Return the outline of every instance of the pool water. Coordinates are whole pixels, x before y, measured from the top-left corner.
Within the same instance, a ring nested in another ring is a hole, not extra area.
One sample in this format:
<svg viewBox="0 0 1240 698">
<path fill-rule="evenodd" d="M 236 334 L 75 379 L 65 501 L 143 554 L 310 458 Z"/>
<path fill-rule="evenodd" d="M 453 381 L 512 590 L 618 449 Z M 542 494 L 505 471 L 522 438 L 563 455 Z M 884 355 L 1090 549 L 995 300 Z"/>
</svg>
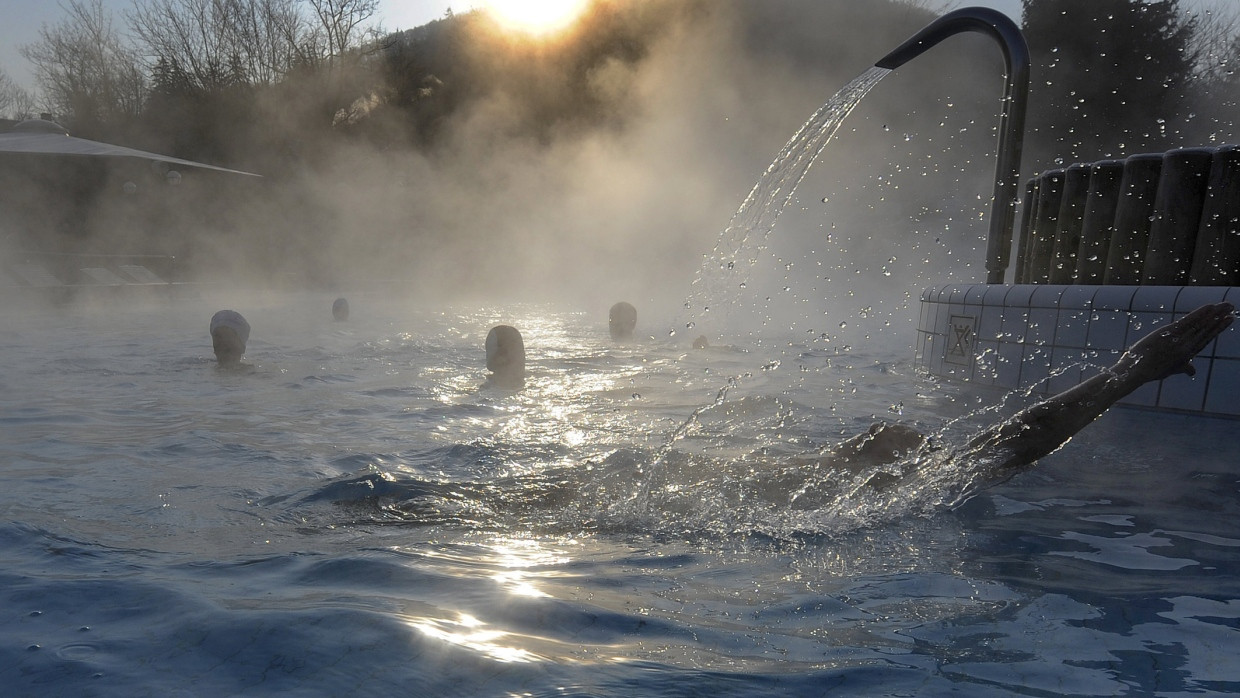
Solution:
<svg viewBox="0 0 1240 698">
<path fill-rule="evenodd" d="M 607 336 L 606 311 L 537 306 L 425 307 L 370 295 L 350 295 L 351 320 L 332 322 L 330 296 L 309 293 L 243 296 L 206 292 L 194 299 L 115 300 L 84 307 L 5 310 L 0 381 L 0 682 L 11 696 L 426 695 L 442 696 L 1063 695 L 1230 694 L 1240 690 L 1240 530 L 1240 440 L 1233 420 L 1115 409 L 1030 471 L 988 489 L 947 481 L 943 493 L 904 489 L 879 501 L 812 457 L 880 419 L 910 423 L 950 444 L 1028 402 L 1024 394 L 982 393 L 917 372 L 909 346 L 824 347 L 790 340 L 690 349 L 688 339 L 638 325 L 646 339 L 618 346 Z M 524 333 L 530 375 L 523 391 L 483 389 L 485 333 L 502 322 Z M 219 370 L 210 355 L 208 318 L 223 306 L 242 311 L 254 328 L 242 370 Z"/>
</svg>

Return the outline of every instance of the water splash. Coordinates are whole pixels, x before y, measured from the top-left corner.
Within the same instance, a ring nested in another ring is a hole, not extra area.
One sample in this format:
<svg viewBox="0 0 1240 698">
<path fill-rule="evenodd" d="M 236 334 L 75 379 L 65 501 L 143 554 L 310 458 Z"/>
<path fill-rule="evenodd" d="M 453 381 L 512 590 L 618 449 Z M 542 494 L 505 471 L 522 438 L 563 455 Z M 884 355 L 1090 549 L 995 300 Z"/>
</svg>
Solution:
<svg viewBox="0 0 1240 698">
<path fill-rule="evenodd" d="M 650 508 L 652 491 L 667 484 L 666 462 L 677 442 L 689 435 L 700 422 L 701 417 L 704 413 L 716 409 L 724 403 L 730 390 L 738 384 L 739 379 L 733 378 L 717 392 L 715 399 L 712 402 L 697 409 L 669 435 L 650 464 L 645 468 L 646 472 L 639 482 L 637 490 L 631 500 L 622 506 L 627 509 L 639 513 L 647 512 Z"/>
<path fill-rule="evenodd" d="M 713 250 L 695 276 L 685 307 L 691 317 L 678 325 L 686 325 L 709 311 L 712 304 L 724 308 L 733 307 L 746 290 L 750 271 L 757 258 L 758 247 L 771 233 L 779 216 L 791 201 L 797 188 L 844 120 L 890 70 L 873 67 L 853 80 L 819 108 L 787 143 L 753 188 L 720 236 Z"/>
<path fill-rule="evenodd" d="M 723 308 L 734 308 L 747 290 L 750 272 L 756 262 L 759 246 L 769 237 L 779 216 L 792 200 L 797 188 L 845 119 L 890 70 L 874 66 L 857 77 L 819 108 L 785 145 L 735 213 L 696 275 L 684 307 L 690 314 L 676 323 L 675 327 L 695 328 L 698 319 L 708 313 L 712 303 Z M 697 410 L 669 436 L 653 461 L 646 467 L 634 496 L 619 507 L 631 513 L 649 512 L 652 494 L 666 481 L 666 459 L 676 443 L 692 431 L 702 413 L 716 408 L 725 401 L 729 391 L 739 385 L 740 377 L 731 377 L 712 403 Z M 668 335 L 675 337 L 677 331 L 673 328 Z"/>
</svg>

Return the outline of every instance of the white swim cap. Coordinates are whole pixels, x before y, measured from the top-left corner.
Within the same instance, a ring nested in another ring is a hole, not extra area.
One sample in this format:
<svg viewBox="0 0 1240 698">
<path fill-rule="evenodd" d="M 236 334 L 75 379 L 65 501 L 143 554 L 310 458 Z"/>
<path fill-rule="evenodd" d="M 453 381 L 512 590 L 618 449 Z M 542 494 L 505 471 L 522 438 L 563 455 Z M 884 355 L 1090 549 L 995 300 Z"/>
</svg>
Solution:
<svg viewBox="0 0 1240 698">
<path fill-rule="evenodd" d="M 491 329 L 485 341 L 487 368 L 494 372 L 524 372 L 525 356 L 525 350 L 522 336 L 516 328 L 506 325 L 500 325 Z"/>
<path fill-rule="evenodd" d="M 210 323 L 210 330 L 213 335 L 217 328 L 224 327 L 232 329 L 237 335 L 243 345 L 247 344 L 250 333 L 250 326 L 243 316 L 232 310 L 221 310 L 214 314 Z"/>
</svg>

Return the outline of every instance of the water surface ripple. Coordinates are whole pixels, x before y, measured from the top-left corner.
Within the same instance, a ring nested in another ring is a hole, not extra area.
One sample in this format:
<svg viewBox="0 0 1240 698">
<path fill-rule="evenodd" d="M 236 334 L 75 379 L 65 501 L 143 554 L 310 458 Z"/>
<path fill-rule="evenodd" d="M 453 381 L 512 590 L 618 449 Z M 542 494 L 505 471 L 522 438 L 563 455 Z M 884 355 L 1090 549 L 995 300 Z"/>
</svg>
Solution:
<svg viewBox="0 0 1240 698">
<path fill-rule="evenodd" d="M 1062 695 L 1229 694 L 1240 690 L 1235 651 L 1240 630 L 1240 539 L 1233 521 L 1240 506 L 1240 446 L 1231 423 L 1125 410 L 1113 412 L 1033 470 L 954 507 L 936 506 L 935 493 L 903 492 L 900 505 L 867 511 L 850 475 L 814 464 L 814 456 L 877 418 L 899 419 L 950 439 L 1019 405 L 1021 396 L 976 395 L 914 372 L 906 356 L 870 349 L 831 354 L 790 342 L 780 356 L 738 345 L 696 351 L 674 341 L 611 344 L 603 317 L 545 307 L 510 308 L 506 317 L 525 332 L 531 377 L 520 393 L 483 389 L 482 338 L 499 316 L 479 309 L 426 310 L 356 295 L 350 323 L 330 322 L 330 297 L 300 294 L 265 299 L 246 311 L 255 329 L 243 371 L 217 370 L 204 329 L 214 306 L 186 301 L 9 316 L 0 409 L 1 681 L 11 696 L 323 695 L 566 696 L 932 695 Z"/>
</svg>

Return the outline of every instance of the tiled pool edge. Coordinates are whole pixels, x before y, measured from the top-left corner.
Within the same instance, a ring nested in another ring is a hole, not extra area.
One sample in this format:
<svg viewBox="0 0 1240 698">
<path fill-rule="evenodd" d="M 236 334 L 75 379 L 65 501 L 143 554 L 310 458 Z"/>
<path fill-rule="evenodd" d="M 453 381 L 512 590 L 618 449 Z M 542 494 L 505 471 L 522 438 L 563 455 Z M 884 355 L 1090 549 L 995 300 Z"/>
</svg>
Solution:
<svg viewBox="0 0 1240 698">
<path fill-rule="evenodd" d="M 953 284 L 929 288 L 922 293 L 916 348 L 916 365 L 936 375 L 1003 389 L 1029 389 L 1042 394 L 1055 394 L 1091 376 L 1113 362 L 1123 348 L 1158 327 L 1206 303 L 1226 300 L 1240 306 L 1240 287 Z M 1232 326 L 1195 358 L 1196 377 L 1178 376 L 1144 386 L 1122 400 L 1121 404 L 1217 416 L 1240 417 L 1240 330 Z"/>
</svg>

